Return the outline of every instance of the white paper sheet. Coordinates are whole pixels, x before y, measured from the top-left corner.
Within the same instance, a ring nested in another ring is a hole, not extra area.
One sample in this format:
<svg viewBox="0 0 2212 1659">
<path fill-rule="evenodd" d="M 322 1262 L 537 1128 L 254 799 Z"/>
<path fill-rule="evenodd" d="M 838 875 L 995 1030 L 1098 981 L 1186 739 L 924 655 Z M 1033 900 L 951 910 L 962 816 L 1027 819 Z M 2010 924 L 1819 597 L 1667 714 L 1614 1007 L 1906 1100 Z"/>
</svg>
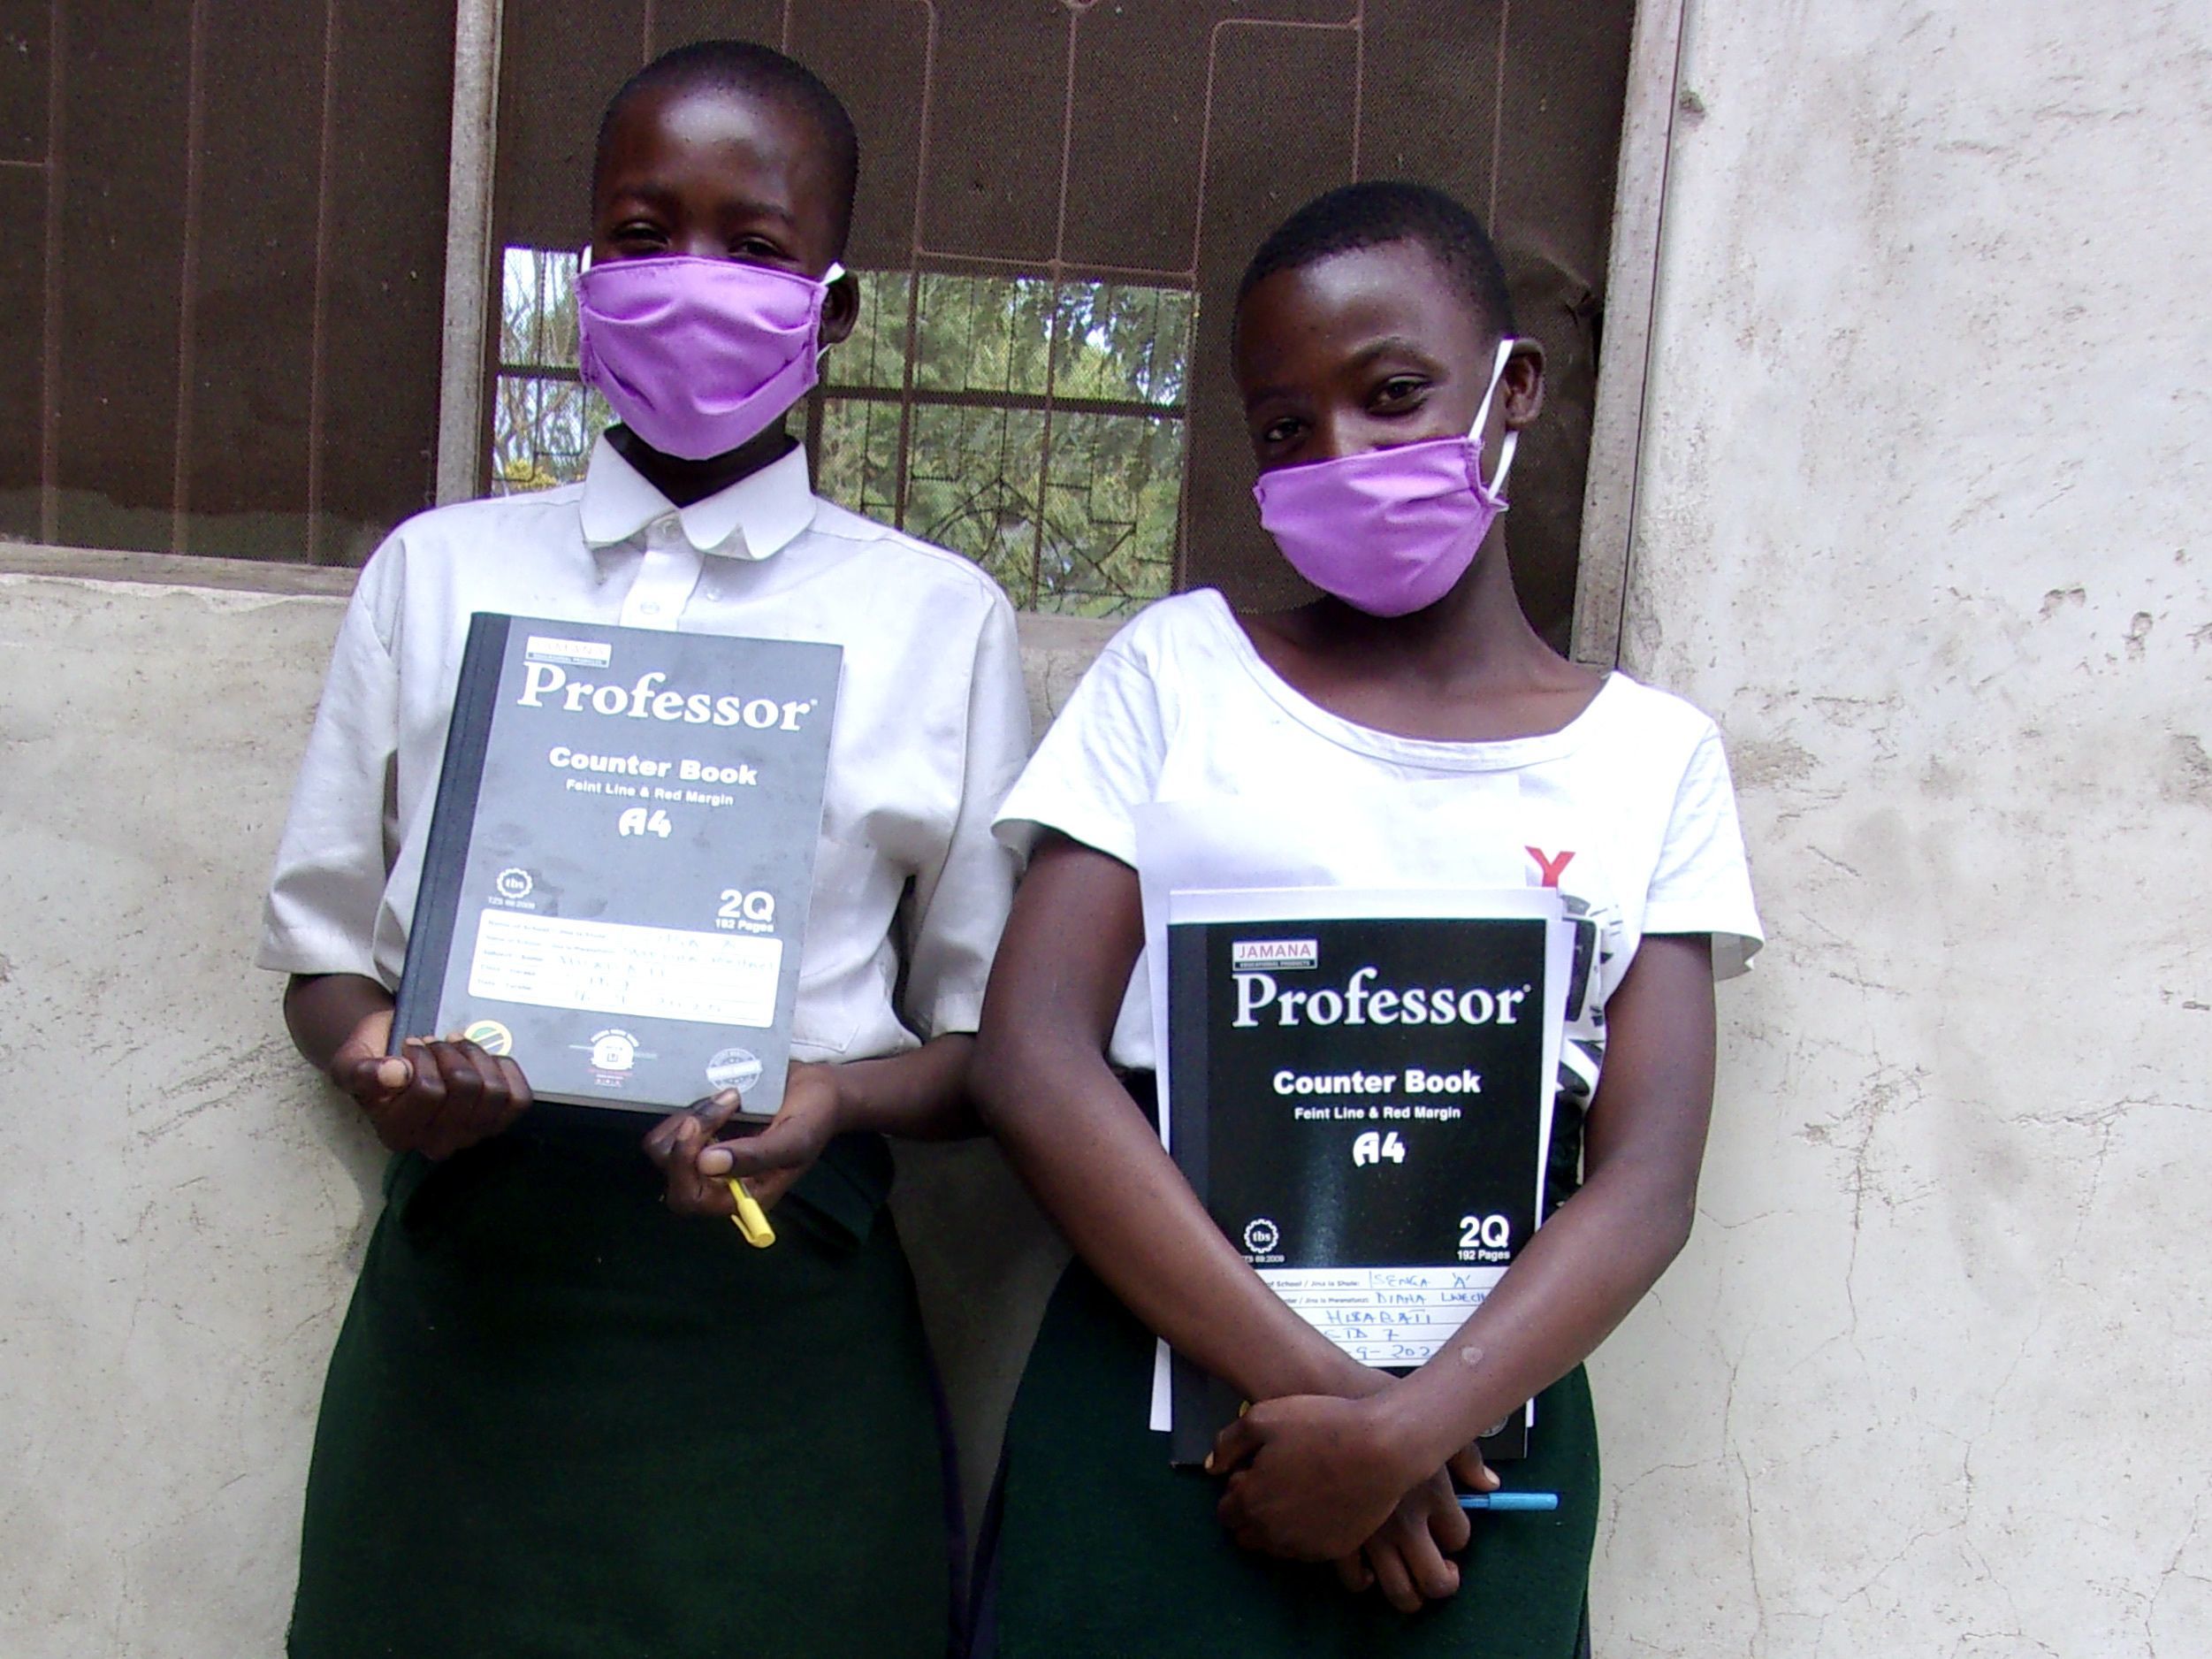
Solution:
<svg viewBox="0 0 2212 1659">
<path fill-rule="evenodd" d="M 774 938 L 555 918 L 487 908 L 481 915 L 469 971 L 469 991 L 475 998 L 635 1017 L 651 1017 L 759 1028 L 772 1025 L 783 943 Z"/>
</svg>

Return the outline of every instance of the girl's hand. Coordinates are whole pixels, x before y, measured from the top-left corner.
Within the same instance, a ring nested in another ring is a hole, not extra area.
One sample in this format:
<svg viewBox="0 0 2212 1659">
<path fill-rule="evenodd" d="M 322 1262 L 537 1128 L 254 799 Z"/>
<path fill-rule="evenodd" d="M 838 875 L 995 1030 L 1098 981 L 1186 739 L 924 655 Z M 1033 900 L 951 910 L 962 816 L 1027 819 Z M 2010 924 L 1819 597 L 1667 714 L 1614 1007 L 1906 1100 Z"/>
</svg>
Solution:
<svg viewBox="0 0 2212 1659">
<path fill-rule="evenodd" d="M 646 1137 L 644 1150 L 667 1177 L 667 1205 L 680 1214 L 729 1216 L 736 1208 L 726 1184 L 732 1175 L 740 1177 L 762 1207 L 770 1209 L 812 1164 L 843 1126 L 844 1110 L 836 1066 L 796 1062 L 790 1066 L 783 1101 L 775 1117 L 760 1131 L 727 1141 L 714 1138 L 743 1105 L 737 1091 L 726 1089 L 662 1120 Z"/>
<path fill-rule="evenodd" d="M 1419 1472 L 1400 1467 L 1379 1440 L 1377 1419 L 1367 1401 L 1308 1395 L 1281 1397 L 1255 1405 L 1220 1432 L 1208 1468 L 1228 1479 L 1218 1517 L 1242 1546 L 1274 1555 L 1316 1562 L 1350 1556 L 1391 1518 L 1398 1502 L 1421 1476 Z"/>
<path fill-rule="evenodd" d="M 1426 1602 L 1445 1600 L 1458 1592 L 1461 1581 L 1459 1567 L 1450 1557 L 1464 1548 L 1471 1534 L 1471 1525 L 1449 1478 L 1441 1470 L 1400 1498 L 1389 1518 L 1366 1541 L 1348 1576 L 1341 1561 L 1339 1573 L 1355 1592 L 1377 1584 L 1388 1602 L 1401 1612 L 1416 1612 Z"/>
<path fill-rule="evenodd" d="M 1262 1402 L 1221 1432 L 1209 1467 L 1229 1479 L 1218 1514 L 1241 1545 L 1274 1555 L 1314 1561 L 1347 1557 L 1371 1539 L 1415 1545 L 1423 1533 L 1432 1547 L 1458 1549 L 1469 1533 L 1444 1472 L 1421 1470 L 1387 1433 L 1378 1395 L 1358 1400 L 1301 1395 Z M 1414 1587 L 1445 1580 L 1418 1547 L 1407 1557 L 1407 1578 Z M 1491 1490 L 1499 1483 L 1476 1457 L 1464 1452 L 1453 1463 L 1479 1490 Z M 1377 1571 L 1395 1603 L 1398 1574 Z"/>
<path fill-rule="evenodd" d="M 332 1081 L 360 1105 L 385 1147 L 395 1151 L 416 1151 L 439 1160 L 504 1130 L 532 1104 L 531 1091 L 519 1066 L 512 1059 L 492 1056 L 472 1041 L 408 1039 L 401 1057 L 385 1054 L 393 1016 L 387 1008 L 365 1016 L 338 1046 L 328 1069 Z"/>
</svg>

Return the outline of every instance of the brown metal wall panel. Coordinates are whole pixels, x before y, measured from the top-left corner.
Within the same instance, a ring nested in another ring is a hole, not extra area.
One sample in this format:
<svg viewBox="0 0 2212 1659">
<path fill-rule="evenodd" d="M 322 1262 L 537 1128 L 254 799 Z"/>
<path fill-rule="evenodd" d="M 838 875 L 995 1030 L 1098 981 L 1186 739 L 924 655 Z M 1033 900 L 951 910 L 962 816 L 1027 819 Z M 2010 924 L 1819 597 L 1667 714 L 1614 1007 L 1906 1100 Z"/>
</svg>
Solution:
<svg viewBox="0 0 2212 1659">
<path fill-rule="evenodd" d="M 280 559 L 299 557 L 305 524 L 313 387 L 319 135 L 324 73 L 324 5 L 318 3 L 273 8 L 212 6 L 206 10 L 197 188 L 188 232 L 193 282 L 187 298 L 186 365 L 189 379 L 182 406 L 175 551 Z"/>
<path fill-rule="evenodd" d="M 1414 179 L 1448 191 L 1488 219 L 1497 125 L 1500 21 L 1506 0 L 1398 0 L 1369 9 L 1363 66 L 1361 176 Z"/>
<path fill-rule="evenodd" d="M 667 50 L 703 39 L 741 39 L 789 50 L 786 34 L 796 5 L 789 0 L 648 0 L 638 55 L 632 68 Z M 857 11 L 858 7 L 849 4 L 837 6 L 839 12 Z"/>
<path fill-rule="evenodd" d="M 42 168 L 0 166 L 0 224 L 11 228 L 0 240 L 0 537 L 35 540 L 40 532 L 42 437 L 44 312 L 46 177 Z"/>
<path fill-rule="evenodd" d="M 1453 193 L 1486 221 L 1500 248 L 1523 332 L 1543 342 L 1547 355 L 1546 409 L 1519 447 L 1507 531 L 1518 593 L 1536 626 L 1563 646 L 1571 618 L 1581 506 L 1595 381 L 1596 333 L 1602 295 L 1632 8 L 1589 4 L 1580 0 L 1401 0 L 1368 9 L 1360 176 L 1415 179 Z"/>
<path fill-rule="evenodd" d="M 428 501 L 436 418 L 454 0 L 310 0 L 278 9 L 225 6 L 217 0 L 61 0 L 38 15 L 64 20 L 57 83 L 39 73 L 40 133 L 57 85 L 61 126 L 53 272 L 45 261 L 46 170 L 0 159 L 0 199 L 13 226 L 0 270 L 0 528 L 76 544 L 285 559 L 357 560 L 393 522 Z M 0 79 L 0 142 L 16 143 L 26 93 L 11 59 Z M 51 478 L 40 406 L 48 351 L 57 357 Z M 46 329 L 42 296 L 57 293 L 57 329 Z M 42 26 L 22 50 L 34 57 L 51 31 Z M 36 511 L 45 485 L 52 485 L 52 517 Z"/>
<path fill-rule="evenodd" d="M 1075 264 L 1133 267 L 1186 274 L 1193 268 L 1198 240 L 1199 172 L 1205 136 L 1209 41 L 1220 19 L 1243 8 L 1183 0 L 1129 0 L 1128 4 L 1086 13 L 1081 20 L 1072 88 L 1070 179 L 1064 256 Z"/>
<path fill-rule="evenodd" d="M 926 69 L 929 54 L 929 13 L 919 0 L 847 0 L 834 6 L 796 4 L 792 7 L 790 50 L 824 80 L 848 106 L 860 137 L 862 164 L 853 234 L 845 262 L 858 269 L 903 269 L 912 262 L 915 240 L 916 202 L 925 119 L 930 111 Z"/>
<path fill-rule="evenodd" d="M 1216 51 L 1198 275 L 1199 319 L 1192 361 L 1185 561 L 1178 586 L 1217 585 L 1239 606 L 1262 608 L 1298 599 L 1305 592 L 1260 530 L 1250 492 L 1254 470 L 1240 406 L 1230 371 L 1229 330 L 1237 282 L 1252 251 L 1274 224 L 1308 195 L 1353 177 L 1357 43 L 1348 32 L 1312 29 L 1245 28 L 1224 32 Z"/>
<path fill-rule="evenodd" d="M 11 0 L 0 27 L 0 165 L 42 163 L 46 154 L 51 19 L 48 0 Z"/>
<path fill-rule="evenodd" d="M 313 555 L 320 562 L 358 563 L 393 524 L 432 501 L 438 413 L 454 24 L 454 0 L 337 0 L 333 41 L 327 201 L 323 208 L 322 378 L 314 458 L 318 488 Z M 290 164 L 314 166 L 313 152 Z"/>
<path fill-rule="evenodd" d="M 1546 347 L 1545 410 L 1521 445 L 1512 491 L 1517 506 L 1506 526 L 1517 592 L 1536 626 L 1563 651 L 1571 628 L 1618 154 L 1633 17 L 1628 5 L 1591 6 L 1582 0 L 1512 0 L 1499 131 L 1495 217 L 1522 327 Z"/>
<path fill-rule="evenodd" d="M 66 544 L 159 550 L 170 546 L 187 172 L 185 147 L 193 6 L 185 0 L 78 0 L 72 5 L 64 65 L 68 176 L 61 224 L 67 278 L 62 290 L 63 362 L 60 385 L 57 539 Z"/>
<path fill-rule="evenodd" d="M 929 141 L 920 242 L 926 250 L 1044 266 L 1054 258 L 1057 238 L 1071 11 L 1057 0 L 942 0 L 937 7 L 937 44 L 930 86 Z"/>
<path fill-rule="evenodd" d="M 644 0 L 509 0 L 504 13 L 494 206 L 494 243 L 548 248 L 579 248 L 588 237 L 590 171 L 599 119 L 606 101 L 642 61 Z"/>
</svg>

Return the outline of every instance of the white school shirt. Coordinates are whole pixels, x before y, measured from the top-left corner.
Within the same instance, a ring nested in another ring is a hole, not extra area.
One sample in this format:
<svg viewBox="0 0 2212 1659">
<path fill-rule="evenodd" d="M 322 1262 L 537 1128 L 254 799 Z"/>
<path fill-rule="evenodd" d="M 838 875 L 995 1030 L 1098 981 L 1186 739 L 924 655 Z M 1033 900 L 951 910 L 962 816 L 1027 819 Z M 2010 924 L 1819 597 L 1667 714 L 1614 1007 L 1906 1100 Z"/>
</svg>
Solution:
<svg viewBox="0 0 2212 1659">
<path fill-rule="evenodd" d="M 1208 588 L 1158 602 L 1133 620 L 1101 652 L 1001 808 L 997 833 L 1025 853 L 1047 827 L 1136 867 L 1135 813 L 1148 803 L 1241 797 L 1270 803 L 1287 845 L 1299 845 L 1299 884 L 1404 888 L 1554 885 L 1561 891 L 1570 919 L 1588 924 L 1591 950 L 1578 951 L 1564 1062 L 1586 1102 L 1603 1058 L 1603 1007 L 1646 933 L 1712 935 L 1717 974 L 1740 973 L 1762 941 L 1725 755 L 1713 722 L 1686 702 L 1615 672 L 1577 718 L 1553 734 L 1486 743 L 1400 738 L 1349 722 L 1310 701 L 1266 665 L 1219 592 Z M 1149 1070 L 1157 1056 L 1141 956 L 1119 1012 L 1108 1053 L 1117 1066 Z M 1315 826 L 1309 843 L 1295 833 L 1302 821 Z"/>
<path fill-rule="evenodd" d="M 1026 757 L 1030 730 L 1012 613 L 998 586 L 971 562 L 845 511 L 813 494 L 800 449 L 708 498 L 678 510 L 602 438 L 580 485 L 436 508 L 400 525 L 364 567 L 339 633 L 276 860 L 256 961 L 287 974 L 358 974 L 397 988 L 469 617 L 476 611 L 841 645 L 845 649 L 792 1038 L 795 1057 L 817 1061 L 884 1056 L 945 1032 L 973 1031 L 1020 859 L 990 833 L 993 812 Z"/>
</svg>

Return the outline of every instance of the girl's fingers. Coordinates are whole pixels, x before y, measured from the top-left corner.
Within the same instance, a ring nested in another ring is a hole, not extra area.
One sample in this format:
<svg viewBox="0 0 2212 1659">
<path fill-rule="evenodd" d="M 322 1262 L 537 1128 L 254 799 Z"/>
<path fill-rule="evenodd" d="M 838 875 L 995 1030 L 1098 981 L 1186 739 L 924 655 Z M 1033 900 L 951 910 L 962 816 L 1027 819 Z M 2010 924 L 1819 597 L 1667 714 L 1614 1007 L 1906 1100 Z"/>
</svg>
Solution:
<svg viewBox="0 0 2212 1659">
<path fill-rule="evenodd" d="M 510 1057 L 500 1057 L 494 1062 L 500 1070 L 508 1095 L 510 1105 L 510 1116 L 517 1116 L 534 1104 L 534 1097 L 519 1063 Z"/>
<path fill-rule="evenodd" d="M 1500 1478 L 1486 1465 L 1477 1445 L 1470 1444 L 1452 1456 L 1446 1466 L 1450 1472 L 1460 1483 L 1474 1492 L 1485 1494 L 1497 1490 L 1501 1483 Z"/>
<path fill-rule="evenodd" d="M 1395 1544 L 1378 1536 L 1368 1545 L 1367 1551 L 1377 1581 L 1385 1599 L 1394 1609 L 1406 1613 L 1418 1612 L 1423 1605 L 1423 1597 L 1416 1589 Z"/>
<path fill-rule="evenodd" d="M 1338 1558 L 1333 1564 L 1340 1582 L 1347 1591 L 1354 1594 L 1362 1594 L 1374 1584 L 1374 1576 L 1362 1554 L 1356 1552 L 1350 1556 Z"/>
<path fill-rule="evenodd" d="M 486 1132 L 486 1079 L 484 1072 L 461 1044 L 446 1040 L 430 1045 L 445 1086 L 446 1101 L 434 1129 L 439 1156 L 448 1156 L 480 1140 Z"/>
<path fill-rule="evenodd" d="M 720 1165 L 719 1173 L 745 1177 L 805 1167 L 819 1155 L 820 1147 L 812 1137 L 795 1127 L 777 1120 L 758 1134 L 716 1143 L 701 1155 L 714 1154 Z"/>
<path fill-rule="evenodd" d="M 1443 1600 L 1456 1593 L 1460 1584 L 1457 1566 L 1441 1553 L 1426 1526 L 1409 1525 L 1400 1529 L 1399 1555 L 1417 1593 L 1426 1600 Z"/>
<path fill-rule="evenodd" d="M 735 1089 L 726 1089 L 694 1103 L 687 1111 L 706 1131 L 707 1138 L 713 1138 L 742 1107 L 742 1096 Z"/>
<path fill-rule="evenodd" d="M 762 1176 L 745 1179 L 745 1185 L 764 1210 L 772 1210 L 805 1171 L 798 1168 L 789 1168 L 772 1172 Z"/>
<path fill-rule="evenodd" d="M 674 1157 L 681 1128 L 690 1119 L 689 1112 L 676 1112 L 665 1117 L 648 1132 L 643 1142 L 643 1148 L 649 1159 L 665 1171 Z"/>
<path fill-rule="evenodd" d="M 430 1044 L 411 1037 L 405 1045 L 412 1075 L 408 1089 L 390 1104 L 392 1132 L 397 1138 L 389 1143 L 421 1150 L 431 1158 L 442 1158 L 441 1120 L 446 1102 L 443 1073 Z"/>
<path fill-rule="evenodd" d="M 1207 1472 L 1218 1475 L 1229 1474 L 1254 1457 L 1265 1441 L 1264 1405 L 1232 1419 L 1217 1435 L 1214 1448 L 1204 1465 Z"/>
</svg>

